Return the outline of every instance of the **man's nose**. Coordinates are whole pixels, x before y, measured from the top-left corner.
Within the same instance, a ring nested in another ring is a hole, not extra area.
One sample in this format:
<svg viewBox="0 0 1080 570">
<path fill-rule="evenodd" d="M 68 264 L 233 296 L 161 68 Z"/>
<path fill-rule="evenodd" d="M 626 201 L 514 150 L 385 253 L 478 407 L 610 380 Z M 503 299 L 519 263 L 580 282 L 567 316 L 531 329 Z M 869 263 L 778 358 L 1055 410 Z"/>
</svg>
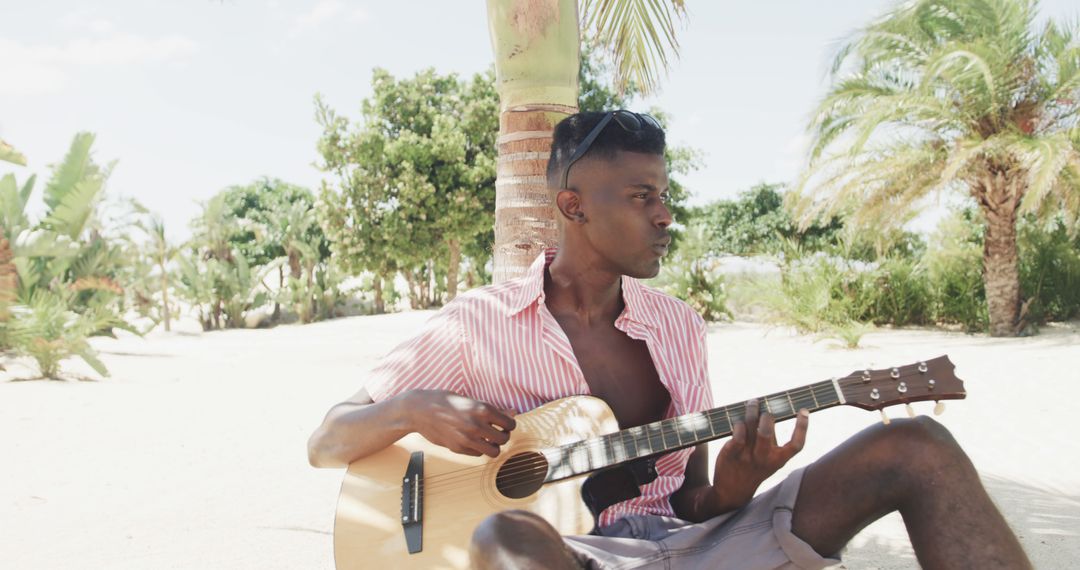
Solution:
<svg viewBox="0 0 1080 570">
<path fill-rule="evenodd" d="M 656 226 L 665 229 L 673 223 L 673 217 L 667 205 L 660 201 L 654 222 Z"/>
</svg>

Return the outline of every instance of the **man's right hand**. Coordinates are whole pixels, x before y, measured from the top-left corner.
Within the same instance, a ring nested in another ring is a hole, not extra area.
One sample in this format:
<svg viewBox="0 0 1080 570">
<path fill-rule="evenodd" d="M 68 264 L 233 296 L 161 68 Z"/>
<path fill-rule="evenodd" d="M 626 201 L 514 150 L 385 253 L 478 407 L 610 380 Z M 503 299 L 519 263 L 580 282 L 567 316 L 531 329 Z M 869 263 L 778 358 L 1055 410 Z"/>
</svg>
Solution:
<svg viewBox="0 0 1080 570">
<path fill-rule="evenodd" d="M 509 432 L 515 428 L 514 412 L 499 409 L 491 405 L 468 398 L 449 391 L 433 390 L 416 390 L 402 394 L 403 404 L 410 419 L 412 430 L 419 433 L 431 442 L 457 453 L 473 456 L 487 455 L 493 458 L 499 454 L 499 447 L 509 441 Z"/>
</svg>

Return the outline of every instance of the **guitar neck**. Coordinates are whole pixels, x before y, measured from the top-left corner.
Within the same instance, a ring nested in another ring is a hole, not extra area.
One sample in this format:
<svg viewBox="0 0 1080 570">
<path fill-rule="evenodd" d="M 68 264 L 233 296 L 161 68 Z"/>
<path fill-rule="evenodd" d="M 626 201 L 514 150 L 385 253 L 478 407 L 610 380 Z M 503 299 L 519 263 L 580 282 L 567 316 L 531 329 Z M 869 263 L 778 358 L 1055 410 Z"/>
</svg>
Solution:
<svg viewBox="0 0 1080 570">
<path fill-rule="evenodd" d="M 745 401 L 700 412 L 691 413 L 546 450 L 550 468 L 545 483 L 585 474 L 627 462 L 659 455 L 729 436 L 734 426 L 745 419 Z M 793 418 L 803 408 L 814 412 L 842 404 L 835 381 L 827 380 L 798 388 L 769 395 L 759 399 L 759 413 L 771 413 L 778 422 Z"/>
</svg>

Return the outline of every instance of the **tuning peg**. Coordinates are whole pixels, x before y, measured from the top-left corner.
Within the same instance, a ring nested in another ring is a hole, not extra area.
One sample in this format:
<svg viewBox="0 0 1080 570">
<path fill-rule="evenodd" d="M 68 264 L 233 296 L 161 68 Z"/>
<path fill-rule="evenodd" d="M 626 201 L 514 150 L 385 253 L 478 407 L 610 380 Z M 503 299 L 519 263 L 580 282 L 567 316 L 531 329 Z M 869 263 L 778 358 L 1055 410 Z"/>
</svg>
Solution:
<svg viewBox="0 0 1080 570">
<path fill-rule="evenodd" d="M 945 410 L 945 402 L 938 401 L 935 406 L 934 410 L 934 414 L 939 416 L 943 414 Z"/>
<path fill-rule="evenodd" d="M 905 404 L 906 411 L 909 418 L 913 418 L 917 415 L 916 414 L 913 408 L 910 403 L 906 403 L 908 404 Z"/>
<path fill-rule="evenodd" d="M 889 425 L 891 420 L 890 419 L 883 408 L 880 411 L 882 417 L 882 421 L 884 425 Z"/>
</svg>

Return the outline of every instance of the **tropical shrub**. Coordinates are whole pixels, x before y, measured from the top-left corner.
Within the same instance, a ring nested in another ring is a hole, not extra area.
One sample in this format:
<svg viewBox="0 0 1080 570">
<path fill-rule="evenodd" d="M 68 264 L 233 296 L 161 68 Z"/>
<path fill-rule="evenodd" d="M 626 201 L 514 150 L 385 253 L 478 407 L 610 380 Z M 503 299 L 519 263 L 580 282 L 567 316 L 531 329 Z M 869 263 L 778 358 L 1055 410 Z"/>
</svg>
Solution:
<svg viewBox="0 0 1080 570">
<path fill-rule="evenodd" d="M 1080 239 L 1075 235 L 1070 235 L 1063 220 L 1059 218 L 1047 223 L 1040 223 L 1033 219 L 1027 219 L 1019 226 L 1020 276 L 1025 303 L 1026 314 L 1022 316 L 1030 323 L 1041 323 L 1052 320 L 1059 321 L 1075 318 L 1080 312 Z"/>
<path fill-rule="evenodd" d="M 686 302 L 708 322 L 733 317 L 726 305 L 727 297 L 723 278 L 718 272 L 718 260 L 709 254 L 707 232 L 703 225 L 692 225 L 685 233 L 680 247 L 663 263 L 660 274 L 652 283 L 656 287 Z"/>
<path fill-rule="evenodd" d="M 108 306 L 95 306 L 79 312 L 72 310 L 74 291 L 38 289 L 34 291 L 25 303 L 10 307 L 11 317 L 7 329 L 8 340 L 17 353 L 29 356 L 35 360 L 43 377 L 54 378 L 58 377 L 60 361 L 71 356 L 78 356 L 102 376 L 109 376 L 108 371 L 86 339 L 101 331 L 116 328 L 130 329 L 129 325 L 125 322 Z"/>
<path fill-rule="evenodd" d="M 99 167 L 89 156 L 94 136 L 88 132 L 75 135 L 65 159 L 54 167 L 44 190 L 45 213 L 37 223 L 30 219 L 26 209 L 35 181 L 33 175 L 19 188 L 11 174 L 0 181 L 0 278 L 6 290 L 0 294 L 0 340 L 17 353 L 30 356 L 36 360 L 43 375 L 53 377 L 58 373 L 60 360 L 73 355 L 79 356 L 103 376 L 108 374 L 85 338 L 95 335 L 111 335 L 115 328 L 138 332 L 121 317 L 124 290 L 119 280 L 126 262 L 122 246 L 105 238 L 97 211 L 111 167 Z"/>
<path fill-rule="evenodd" d="M 917 259 L 899 256 L 891 256 L 873 263 L 871 268 L 859 274 L 857 281 L 851 287 L 854 297 L 855 319 L 880 325 L 906 326 L 927 324 L 933 321 L 931 286 L 924 267 Z"/>
</svg>

